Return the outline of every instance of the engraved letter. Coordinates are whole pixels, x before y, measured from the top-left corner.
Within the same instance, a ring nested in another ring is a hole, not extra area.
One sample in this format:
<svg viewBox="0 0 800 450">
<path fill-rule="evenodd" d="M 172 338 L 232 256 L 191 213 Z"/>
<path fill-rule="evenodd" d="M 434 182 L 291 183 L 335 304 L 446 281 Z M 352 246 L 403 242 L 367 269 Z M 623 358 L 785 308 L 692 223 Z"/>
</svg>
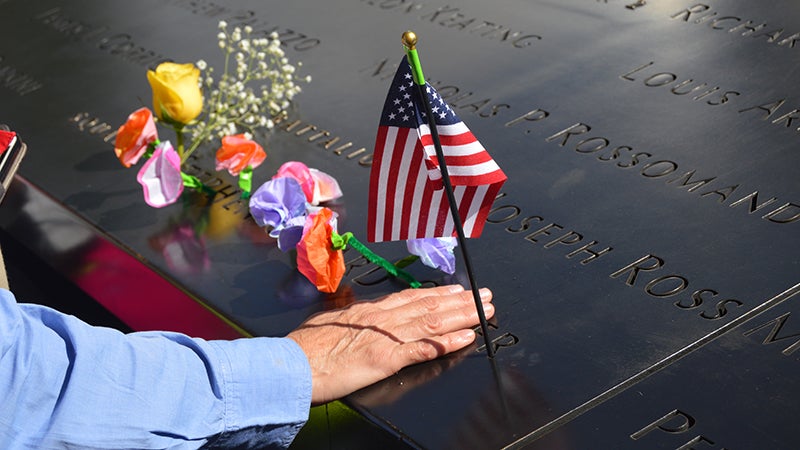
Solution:
<svg viewBox="0 0 800 450">
<path fill-rule="evenodd" d="M 739 187 L 738 183 L 737 185 L 728 186 L 723 188 L 719 188 L 715 190 L 706 192 L 701 194 L 700 196 L 703 197 L 710 195 L 715 194 L 719 196 L 718 202 L 722 203 L 727 200 L 727 198 Z"/>
<path fill-rule="evenodd" d="M 691 296 L 692 303 L 688 305 L 684 305 L 680 300 L 674 303 L 674 305 L 682 309 L 692 309 L 700 306 L 703 302 L 702 294 L 708 292 L 706 293 L 711 293 L 712 297 L 718 295 L 716 291 L 709 289 L 699 289 L 701 290 L 694 291 Z"/>
<path fill-rule="evenodd" d="M 560 230 L 564 228 L 556 223 L 552 223 L 526 236 L 525 235 L 525 239 L 531 242 L 538 242 L 536 238 L 537 236 L 542 234 L 550 236 L 550 230 L 553 229 Z"/>
<path fill-rule="evenodd" d="M 691 170 L 680 177 L 667 181 L 667 183 L 673 183 L 682 179 L 682 181 L 679 187 L 691 186 L 688 190 L 688 192 L 692 192 L 702 187 L 706 184 L 716 179 L 716 177 L 713 177 L 701 180 L 697 180 L 690 183 L 689 181 L 696 172 L 696 170 Z"/>
<path fill-rule="evenodd" d="M 754 26 L 752 21 L 748 19 L 748 21 L 730 29 L 729 32 L 736 32 L 743 29 L 747 30 L 741 33 L 742 36 L 746 36 L 766 27 L 766 23 L 764 23 Z"/>
<path fill-rule="evenodd" d="M 685 10 L 681 11 L 670 16 L 673 19 L 681 19 L 688 22 L 690 17 L 692 13 L 698 13 L 706 11 L 711 7 L 704 4 L 697 4 Z"/>
<path fill-rule="evenodd" d="M 785 125 L 787 128 L 792 126 L 793 119 L 800 119 L 800 115 L 798 115 L 799 109 L 795 109 L 791 111 L 772 121 L 772 123 L 776 124 L 785 121 L 786 123 Z"/>
<path fill-rule="evenodd" d="M 583 236 L 575 231 L 570 231 L 560 237 L 553 240 L 543 245 L 543 247 L 548 249 L 558 244 L 571 245 L 576 243 L 582 240 Z"/>
<path fill-rule="evenodd" d="M 580 153 L 592 153 L 601 150 L 605 148 L 610 144 L 609 140 L 603 137 L 595 137 L 587 139 L 581 141 L 576 145 L 575 150 Z M 583 148 L 584 144 L 591 143 L 596 141 L 598 145 L 590 146 L 587 148 Z"/>
<path fill-rule="evenodd" d="M 549 112 L 537 108 L 537 109 L 528 112 L 524 115 L 510 121 L 505 124 L 506 127 L 510 127 L 519 123 L 523 121 L 529 121 L 533 122 L 538 121 L 544 119 L 549 116 Z"/>
<path fill-rule="evenodd" d="M 591 130 L 591 127 L 585 124 L 581 123 L 576 123 L 568 128 L 564 129 L 553 135 L 547 138 L 546 137 L 546 142 L 550 142 L 562 136 L 564 137 L 559 144 L 561 146 L 565 145 L 570 136 L 575 135 L 583 134 Z"/>
<path fill-rule="evenodd" d="M 630 286 L 634 285 L 637 277 L 640 270 L 649 271 L 658 269 L 664 265 L 664 260 L 654 255 L 648 254 L 628 265 L 611 274 L 610 278 L 618 278 L 626 272 L 630 272 L 626 280 L 626 284 Z M 649 266 L 644 264 L 649 261 Z"/>
<path fill-rule="evenodd" d="M 614 249 L 611 247 L 607 247 L 603 249 L 599 250 L 592 250 L 591 247 L 599 243 L 594 240 L 574 250 L 565 256 L 567 259 L 571 258 L 577 255 L 582 252 L 587 252 L 590 256 L 580 261 L 581 265 L 585 265 L 594 260 L 598 258 L 604 254 L 608 253 Z"/>
<path fill-rule="evenodd" d="M 795 221 L 800 218 L 800 206 L 792 203 L 787 203 L 775 210 L 763 216 L 763 218 L 775 223 L 790 223 Z M 793 207 L 796 212 L 793 216 L 787 217 L 785 215 L 778 218 L 774 217 L 780 215 L 789 209 L 790 213 Z"/>
<path fill-rule="evenodd" d="M 748 213 L 751 214 L 768 205 L 772 203 L 777 200 L 775 197 L 773 197 L 763 203 L 759 205 L 757 201 L 758 191 L 754 191 L 754 192 L 738 200 L 730 205 L 730 207 L 734 207 L 740 204 L 745 203 L 749 198 L 749 209 Z"/>
<path fill-rule="evenodd" d="M 661 72 L 653 75 L 644 80 L 644 84 L 649 87 L 659 87 L 671 83 L 677 79 L 677 75 L 671 73 Z"/>
<path fill-rule="evenodd" d="M 635 79 L 634 78 L 630 78 L 629 76 L 641 70 L 654 64 L 654 62 L 650 62 L 637 68 L 632 71 L 631 71 L 620 76 L 620 78 L 631 81 L 635 81 Z"/>
<path fill-rule="evenodd" d="M 537 216 L 530 216 L 521 220 L 519 227 L 515 229 L 510 226 L 506 228 L 506 231 L 513 233 L 516 233 L 528 230 L 530 226 L 530 221 L 543 222 L 544 218 Z"/>
<path fill-rule="evenodd" d="M 645 291 L 652 296 L 660 298 L 673 296 L 681 292 L 687 288 L 688 284 L 688 280 L 684 277 L 677 275 L 669 275 L 665 276 L 659 277 L 649 282 L 645 287 Z M 659 284 L 663 282 L 670 282 L 667 280 L 676 280 L 677 284 L 673 287 L 662 292 L 657 292 L 653 289 Z"/>
<path fill-rule="evenodd" d="M 727 299 L 717 303 L 716 308 L 717 313 L 713 316 L 709 315 L 704 311 L 700 313 L 700 316 L 705 319 L 712 320 L 716 320 L 725 316 L 728 312 L 726 305 L 732 303 L 739 307 L 743 305 L 741 301 L 734 299 Z"/>
<path fill-rule="evenodd" d="M 674 162 L 666 160 L 661 160 L 655 162 L 649 163 L 644 166 L 641 171 L 642 175 L 649 178 L 656 178 L 665 176 L 677 170 L 678 168 L 677 164 Z M 657 172 L 648 172 L 648 169 L 658 166 L 659 165 L 666 166 L 661 170 Z"/>
<path fill-rule="evenodd" d="M 740 113 L 748 111 L 755 110 L 759 109 L 766 112 L 766 115 L 761 120 L 766 120 L 779 108 L 785 103 L 786 99 L 782 99 L 777 101 L 770 103 L 758 105 L 743 109 L 738 111 Z"/>
<path fill-rule="evenodd" d="M 490 210 L 488 216 L 487 214 L 486 222 L 496 224 L 502 223 L 513 219 L 521 213 L 521 209 L 519 207 L 512 205 L 504 205 L 502 206 L 494 207 Z M 509 209 L 508 213 L 502 217 L 496 218 L 490 217 L 494 214 L 504 209 Z"/>
<path fill-rule="evenodd" d="M 692 416 L 677 409 L 676 409 L 634 433 L 630 436 L 632 440 L 637 440 L 643 437 L 650 432 L 656 429 L 659 429 L 667 433 L 676 434 L 684 433 L 694 426 L 695 420 Z M 670 426 L 666 426 L 669 422 L 674 422 L 674 424 Z M 672 419 L 678 419 L 675 421 Z"/>
<path fill-rule="evenodd" d="M 724 29 L 724 27 L 716 26 L 721 22 L 727 20 L 734 20 L 738 22 L 742 21 L 741 20 L 740 18 L 732 16 L 725 16 L 714 20 L 710 22 L 710 27 L 714 29 L 720 30 Z"/>
<path fill-rule="evenodd" d="M 763 328 L 767 327 L 774 322 L 774 325 L 768 334 L 762 342 L 762 345 L 770 344 L 781 340 L 793 338 L 800 338 L 800 333 L 796 333 L 791 335 L 781 337 L 777 337 L 778 334 L 787 320 L 791 313 L 787 312 L 779 317 L 747 331 L 743 333 L 744 336 L 748 336 Z M 781 352 L 785 355 L 788 356 L 798 349 L 800 349 L 800 339 L 799 339 Z"/>
<path fill-rule="evenodd" d="M 697 436 L 680 447 L 675 450 L 699 450 L 692 445 L 698 443 L 703 442 L 714 445 L 714 442 L 708 439 L 701 435 Z"/>
</svg>

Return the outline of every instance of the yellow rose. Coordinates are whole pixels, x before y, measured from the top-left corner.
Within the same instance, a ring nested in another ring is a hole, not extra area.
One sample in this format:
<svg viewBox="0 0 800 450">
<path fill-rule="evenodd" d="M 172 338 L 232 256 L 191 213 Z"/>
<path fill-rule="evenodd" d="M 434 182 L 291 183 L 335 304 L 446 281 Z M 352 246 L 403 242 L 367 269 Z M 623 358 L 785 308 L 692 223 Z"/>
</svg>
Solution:
<svg viewBox="0 0 800 450">
<path fill-rule="evenodd" d="M 148 71 L 147 76 L 152 89 L 154 110 L 158 118 L 170 122 L 176 122 L 182 124 L 188 124 L 200 114 L 203 104 L 202 94 L 198 83 L 200 72 L 192 63 L 178 64 L 170 62 L 166 62 L 159 65 L 155 71 Z"/>
</svg>

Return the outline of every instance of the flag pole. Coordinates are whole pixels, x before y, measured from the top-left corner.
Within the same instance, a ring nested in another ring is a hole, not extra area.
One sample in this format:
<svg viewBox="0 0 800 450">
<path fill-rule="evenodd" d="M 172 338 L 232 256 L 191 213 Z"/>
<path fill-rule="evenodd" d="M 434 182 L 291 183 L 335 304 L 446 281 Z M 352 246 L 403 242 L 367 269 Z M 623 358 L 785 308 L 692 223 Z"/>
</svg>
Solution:
<svg viewBox="0 0 800 450">
<path fill-rule="evenodd" d="M 408 61 L 412 69 L 412 74 L 424 106 L 442 176 L 442 180 L 447 197 L 452 218 L 457 234 L 458 241 L 464 260 L 466 269 L 478 315 L 487 353 L 490 358 L 494 358 L 494 349 L 491 344 L 488 325 L 477 284 L 473 273 L 471 261 L 467 252 L 466 239 L 449 175 L 435 122 L 433 113 L 426 94 L 426 84 L 418 54 L 416 48 L 417 38 L 414 32 L 406 31 L 402 37 L 403 44 L 406 50 Z"/>
</svg>

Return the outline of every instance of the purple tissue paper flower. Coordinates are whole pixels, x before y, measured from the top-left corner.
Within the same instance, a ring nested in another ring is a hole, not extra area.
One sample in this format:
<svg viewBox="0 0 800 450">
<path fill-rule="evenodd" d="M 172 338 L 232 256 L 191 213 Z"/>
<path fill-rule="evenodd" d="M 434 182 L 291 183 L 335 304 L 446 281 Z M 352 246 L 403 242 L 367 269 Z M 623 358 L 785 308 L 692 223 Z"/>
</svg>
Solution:
<svg viewBox="0 0 800 450">
<path fill-rule="evenodd" d="M 407 245 L 408 251 L 412 254 L 419 256 L 421 261 L 427 266 L 441 270 L 444 272 L 452 275 L 455 271 L 455 257 L 453 251 L 457 244 L 457 239 L 453 237 L 444 237 L 440 238 L 428 238 L 407 240 Z"/>
<path fill-rule="evenodd" d="M 286 251 L 294 247 L 302 234 L 307 207 L 306 197 L 299 183 L 293 178 L 284 177 L 270 180 L 261 185 L 251 196 L 249 204 L 251 214 L 258 225 L 262 227 L 271 226 L 270 236 L 277 238 L 279 247 L 282 251 Z"/>
</svg>

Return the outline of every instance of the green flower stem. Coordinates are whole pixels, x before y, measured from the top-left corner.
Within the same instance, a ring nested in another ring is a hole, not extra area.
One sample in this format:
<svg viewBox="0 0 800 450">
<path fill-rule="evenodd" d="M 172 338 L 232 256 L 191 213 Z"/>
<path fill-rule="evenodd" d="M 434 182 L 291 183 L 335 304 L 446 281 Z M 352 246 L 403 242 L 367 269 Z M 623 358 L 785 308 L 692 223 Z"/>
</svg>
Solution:
<svg viewBox="0 0 800 450">
<path fill-rule="evenodd" d="M 351 232 L 347 232 L 342 235 L 333 232 L 331 237 L 332 243 L 335 249 L 343 249 L 348 244 L 364 256 L 369 261 L 384 269 L 389 274 L 405 281 L 413 288 L 419 288 L 422 284 L 412 276 L 387 260 L 376 254 L 355 238 Z"/>
<path fill-rule="evenodd" d="M 181 156 L 181 163 L 184 163 L 199 146 L 203 142 L 208 139 L 209 132 L 205 131 L 194 139 L 190 147 L 183 154 L 179 153 Z M 209 127 L 205 130 L 210 129 Z"/>
<path fill-rule="evenodd" d="M 182 130 L 182 126 L 173 125 L 176 133 L 177 151 L 181 161 L 181 164 L 184 160 L 184 138 Z"/>
</svg>

